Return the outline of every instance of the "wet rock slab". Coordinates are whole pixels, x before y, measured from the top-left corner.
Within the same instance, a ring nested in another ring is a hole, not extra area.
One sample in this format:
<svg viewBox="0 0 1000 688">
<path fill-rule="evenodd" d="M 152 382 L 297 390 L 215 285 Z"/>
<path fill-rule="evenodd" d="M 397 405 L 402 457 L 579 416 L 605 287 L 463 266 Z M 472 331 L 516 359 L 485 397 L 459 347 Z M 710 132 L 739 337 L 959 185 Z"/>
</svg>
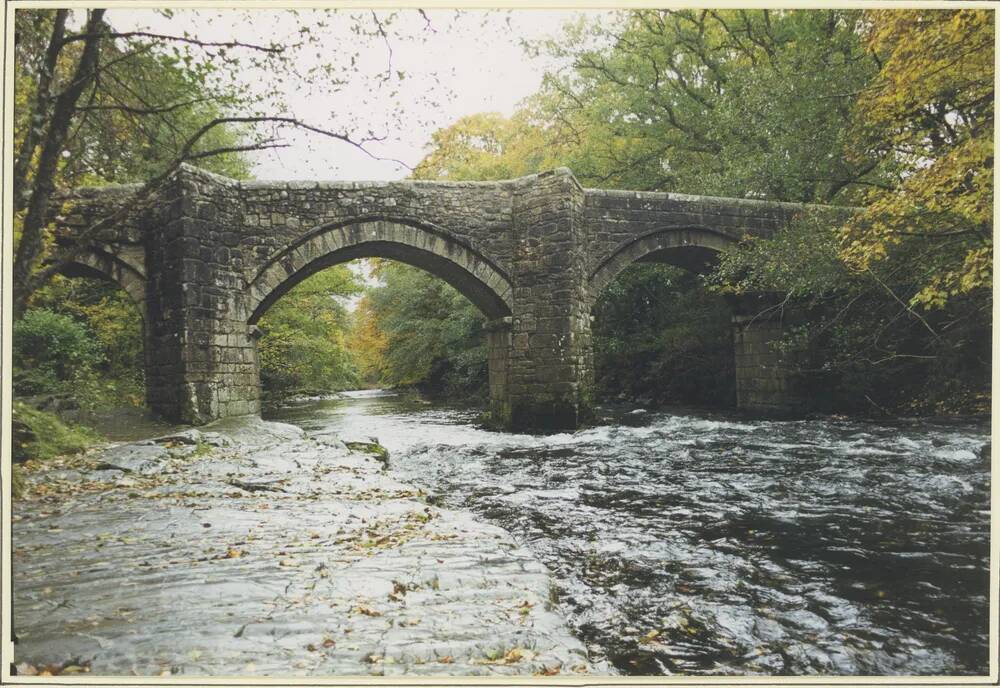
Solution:
<svg viewBox="0 0 1000 688">
<path fill-rule="evenodd" d="M 593 665 L 552 602 L 550 572 L 502 529 L 474 521 L 468 514 L 427 505 L 422 492 L 389 476 L 373 456 L 350 451 L 339 441 L 309 437 L 294 426 L 251 420 L 231 420 L 209 428 L 28 467 L 29 493 L 13 507 L 13 620 L 16 637 L 15 662 L 22 673 L 67 666 L 96 675 L 533 675 L 606 673 L 607 665 Z"/>
</svg>

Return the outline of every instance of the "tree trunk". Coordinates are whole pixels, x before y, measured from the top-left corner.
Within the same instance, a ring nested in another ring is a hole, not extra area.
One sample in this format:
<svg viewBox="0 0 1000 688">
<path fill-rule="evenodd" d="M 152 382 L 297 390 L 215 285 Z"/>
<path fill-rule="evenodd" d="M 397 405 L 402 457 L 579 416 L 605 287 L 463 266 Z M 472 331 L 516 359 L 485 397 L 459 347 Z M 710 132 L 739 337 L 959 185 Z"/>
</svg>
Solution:
<svg viewBox="0 0 1000 688">
<path fill-rule="evenodd" d="M 15 162 L 13 178 L 15 211 L 23 210 L 28 199 L 25 193 L 25 185 L 31 161 L 43 135 L 52 97 L 50 92 L 59 54 L 64 44 L 65 23 L 68 15 L 68 10 L 59 10 L 55 17 L 51 36 L 39 77 L 34 107 L 30 117 L 21 148 Z"/>
<path fill-rule="evenodd" d="M 32 273 L 41 256 L 43 248 L 43 231 L 51 197 L 55 189 L 55 177 L 59 161 L 80 96 L 93 78 L 101 41 L 104 34 L 103 16 L 105 9 L 90 10 L 86 31 L 88 36 L 71 82 L 56 100 L 39 159 L 38 166 L 31 184 L 31 190 L 23 225 L 21 238 L 16 250 L 13 268 L 13 316 L 16 321 L 23 314 L 30 294 L 38 285 L 32 283 Z"/>
</svg>

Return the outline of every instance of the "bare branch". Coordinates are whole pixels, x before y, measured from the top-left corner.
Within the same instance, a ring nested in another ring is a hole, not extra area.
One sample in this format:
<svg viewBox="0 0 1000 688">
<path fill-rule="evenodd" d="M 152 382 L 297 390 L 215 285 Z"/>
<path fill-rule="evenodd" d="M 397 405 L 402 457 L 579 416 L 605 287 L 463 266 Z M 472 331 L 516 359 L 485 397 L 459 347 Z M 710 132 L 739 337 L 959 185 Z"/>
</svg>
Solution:
<svg viewBox="0 0 1000 688">
<path fill-rule="evenodd" d="M 274 142 L 274 139 L 257 143 L 238 146 L 220 147 L 209 150 L 192 153 L 185 160 L 189 161 L 231 153 L 258 151 L 267 149 L 284 148 L 290 147 L 290 144 Z"/>
<path fill-rule="evenodd" d="M 374 10 L 372 10 L 371 13 L 372 17 L 375 22 L 378 32 L 382 37 L 388 52 L 388 61 L 386 71 L 387 75 L 391 77 L 393 52 L 391 44 L 389 40 L 388 35 Z"/>
<path fill-rule="evenodd" d="M 111 110 L 125 112 L 130 114 L 139 115 L 165 114 L 176 110 L 185 107 L 210 100 L 209 98 L 197 98 L 181 102 L 168 105 L 159 106 L 139 107 L 131 106 L 126 104 L 108 105 L 89 105 L 77 108 L 79 112 L 102 111 L 106 111 Z"/>
<path fill-rule="evenodd" d="M 178 36 L 139 31 L 133 32 L 105 33 L 105 37 L 114 39 L 119 38 L 150 38 L 159 40 L 185 43 L 204 48 L 212 48 L 216 47 L 225 48 L 245 48 L 268 53 L 279 54 L 284 51 L 284 47 L 275 45 L 267 46 L 236 41 L 227 41 L 221 42 L 205 41 L 185 36 Z M 75 41 L 88 39 L 91 35 L 87 33 L 70 35 L 63 40 L 64 44 Z"/>
<path fill-rule="evenodd" d="M 33 189 L 26 206 L 21 238 L 16 250 L 13 274 L 15 284 L 23 289 L 14 298 L 14 313 L 18 316 L 23 311 L 30 291 L 24 289 L 43 249 L 42 232 L 47 216 L 50 199 L 55 189 L 55 176 L 59 159 L 69 131 L 74 110 L 87 82 L 79 76 L 91 73 L 98 57 L 102 34 L 104 9 L 94 9 L 89 12 L 87 29 L 93 38 L 85 42 L 72 82 L 72 86 L 61 93 L 55 101 L 34 177 Z"/>
<path fill-rule="evenodd" d="M 425 21 L 425 28 L 436 34 L 437 30 L 433 26 L 431 20 L 423 9 L 419 9 L 417 10 L 420 15 Z"/>
<path fill-rule="evenodd" d="M 921 315 L 916 312 L 905 302 L 869 268 L 866 268 L 866 272 L 871 276 L 873 280 L 877 283 L 899 303 L 908 312 L 920 321 L 932 336 L 936 339 L 940 339 L 938 334 Z"/>
<path fill-rule="evenodd" d="M 194 151 L 195 144 L 215 128 L 230 123 L 271 123 L 288 125 L 314 132 L 350 144 L 375 159 L 392 161 L 409 168 L 405 163 L 394 159 L 376 156 L 364 148 L 363 142 L 377 140 L 373 138 L 356 141 L 347 135 L 329 131 L 303 122 L 294 118 L 278 116 L 243 116 L 239 117 L 219 117 L 205 124 L 189 138 L 177 156 L 158 174 L 140 187 L 130 202 L 111 214 L 90 225 L 74 237 L 73 243 L 46 262 L 45 266 L 24 279 L 24 292 L 29 293 L 58 273 L 78 256 L 96 236 L 125 219 L 128 215 L 148 206 L 154 194 L 163 184 L 183 163 L 221 154 L 284 147 L 288 144 L 274 143 L 275 138 L 243 146 L 222 147 L 204 151 Z"/>
</svg>

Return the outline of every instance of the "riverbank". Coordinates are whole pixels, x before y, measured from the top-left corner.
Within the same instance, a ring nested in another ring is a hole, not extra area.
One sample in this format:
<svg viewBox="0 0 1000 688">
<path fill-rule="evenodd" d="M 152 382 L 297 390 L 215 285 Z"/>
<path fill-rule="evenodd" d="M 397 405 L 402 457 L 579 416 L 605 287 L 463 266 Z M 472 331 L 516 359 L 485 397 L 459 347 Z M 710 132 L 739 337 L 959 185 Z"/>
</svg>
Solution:
<svg viewBox="0 0 1000 688">
<path fill-rule="evenodd" d="M 377 457 L 348 449 L 339 439 L 310 436 L 295 426 L 243 418 L 152 440 L 101 448 L 37 465 L 26 473 L 26 495 L 13 504 L 13 608 L 16 668 L 20 674 L 88 672 L 93 675 L 248 675 L 252 676 L 363 675 L 540 675 L 607 673 L 607 665 L 592 665 L 553 602 L 551 575 L 532 553 L 518 545 L 506 530 L 474 520 L 467 512 L 428 505 L 422 491 L 387 475 Z"/>
</svg>

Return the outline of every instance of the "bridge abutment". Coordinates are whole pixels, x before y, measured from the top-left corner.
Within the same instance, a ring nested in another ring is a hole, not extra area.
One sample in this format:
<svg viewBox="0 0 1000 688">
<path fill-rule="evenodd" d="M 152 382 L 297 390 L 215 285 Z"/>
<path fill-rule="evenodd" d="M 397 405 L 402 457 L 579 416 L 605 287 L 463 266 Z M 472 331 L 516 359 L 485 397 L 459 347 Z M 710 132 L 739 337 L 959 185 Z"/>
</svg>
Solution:
<svg viewBox="0 0 1000 688">
<path fill-rule="evenodd" d="M 784 351 L 781 346 L 789 318 L 786 310 L 778 299 L 764 295 L 750 295 L 729 300 L 735 309 L 732 317 L 734 345 L 737 407 L 748 412 L 779 415 L 790 415 L 803 410 L 805 400 L 800 392 L 795 371 L 796 356 L 794 352 Z"/>
<path fill-rule="evenodd" d="M 509 374 L 512 336 L 511 332 L 512 320 L 509 316 L 488 321 L 484 326 L 487 338 L 489 392 L 490 402 L 489 415 L 491 424 L 504 427 L 510 422 L 510 395 Z"/>
</svg>

